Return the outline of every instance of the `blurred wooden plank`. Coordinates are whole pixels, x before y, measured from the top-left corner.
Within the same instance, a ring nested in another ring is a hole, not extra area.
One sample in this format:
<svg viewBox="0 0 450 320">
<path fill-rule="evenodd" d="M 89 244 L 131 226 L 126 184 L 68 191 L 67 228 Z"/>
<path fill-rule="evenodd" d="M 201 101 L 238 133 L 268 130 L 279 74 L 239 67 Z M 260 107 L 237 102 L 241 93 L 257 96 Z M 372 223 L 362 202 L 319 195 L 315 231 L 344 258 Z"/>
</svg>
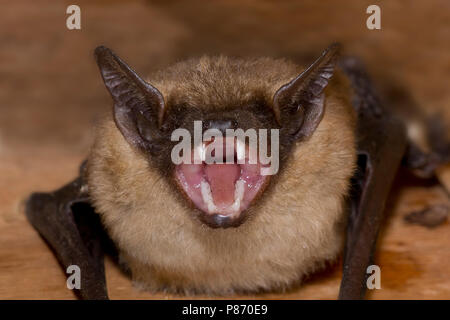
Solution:
<svg viewBox="0 0 450 320">
<path fill-rule="evenodd" d="M 439 181 L 445 188 L 448 194 L 450 195 L 450 164 L 443 166 L 441 166 L 437 171 L 437 176 L 439 180 Z"/>
</svg>

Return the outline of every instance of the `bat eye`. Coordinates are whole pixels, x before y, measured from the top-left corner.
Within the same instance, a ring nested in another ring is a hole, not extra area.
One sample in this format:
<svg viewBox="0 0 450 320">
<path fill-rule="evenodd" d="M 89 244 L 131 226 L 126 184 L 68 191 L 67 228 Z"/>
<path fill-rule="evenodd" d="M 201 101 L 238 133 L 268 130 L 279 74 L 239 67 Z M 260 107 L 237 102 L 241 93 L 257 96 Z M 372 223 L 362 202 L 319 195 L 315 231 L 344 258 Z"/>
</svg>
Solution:
<svg viewBox="0 0 450 320">
<path fill-rule="evenodd" d="M 151 128 L 151 124 L 149 120 L 142 114 L 140 113 L 136 113 L 136 126 L 141 137 L 147 141 L 152 141 L 153 135 Z"/>
</svg>

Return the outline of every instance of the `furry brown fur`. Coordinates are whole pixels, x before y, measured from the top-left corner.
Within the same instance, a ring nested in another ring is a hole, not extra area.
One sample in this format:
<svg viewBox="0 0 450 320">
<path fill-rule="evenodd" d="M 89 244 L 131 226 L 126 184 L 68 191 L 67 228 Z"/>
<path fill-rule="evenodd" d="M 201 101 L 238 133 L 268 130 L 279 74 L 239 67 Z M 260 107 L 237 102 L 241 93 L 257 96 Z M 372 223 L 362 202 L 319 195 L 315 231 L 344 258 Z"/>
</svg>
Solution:
<svg viewBox="0 0 450 320">
<path fill-rule="evenodd" d="M 311 138 L 297 143 L 283 169 L 274 178 L 269 188 L 251 208 L 252 214 L 250 219 L 237 228 L 211 229 L 189 215 L 190 206 L 171 186 L 169 180 L 158 171 L 151 169 L 145 155 L 129 145 L 111 119 L 106 119 L 99 127 L 88 163 L 88 180 L 93 203 L 132 274 L 133 280 L 150 290 L 167 290 L 173 292 L 223 294 L 241 291 L 284 289 L 321 267 L 325 261 L 335 259 L 342 248 L 345 222 L 344 206 L 350 179 L 354 171 L 356 158 L 354 129 L 355 116 L 349 100 L 351 92 L 346 80 L 338 71 L 325 91 L 325 116 Z M 163 94 L 168 106 L 183 103 L 192 108 L 222 109 L 231 106 L 243 106 L 256 97 L 263 97 L 269 106 L 276 90 L 304 69 L 286 61 L 268 59 L 243 60 L 220 57 L 204 57 L 178 64 L 149 78 L 149 82 Z"/>
</svg>

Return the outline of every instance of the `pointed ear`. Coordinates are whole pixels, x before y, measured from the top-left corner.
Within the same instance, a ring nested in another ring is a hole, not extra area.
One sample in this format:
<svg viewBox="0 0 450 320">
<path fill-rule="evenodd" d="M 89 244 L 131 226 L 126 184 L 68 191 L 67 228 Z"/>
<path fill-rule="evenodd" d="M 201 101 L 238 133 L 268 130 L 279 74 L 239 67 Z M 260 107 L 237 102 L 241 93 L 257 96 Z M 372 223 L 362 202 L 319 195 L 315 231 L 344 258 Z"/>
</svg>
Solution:
<svg viewBox="0 0 450 320">
<path fill-rule="evenodd" d="M 319 58 L 297 77 L 277 90 L 273 98 L 273 102 L 274 112 L 278 122 L 286 131 L 290 135 L 296 139 L 309 137 L 316 129 L 323 117 L 324 111 L 324 96 L 323 92 L 334 72 L 335 63 L 338 55 L 339 44 L 333 44 L 325 50 Z"/>
<path fill-rule="evenodd" d="M 101 46 L 96 48 L 95 53 L 95 57 L 105 84 L 113 99 L 114 103 L 114 115 L 115 123 L 125 138 L 131 145 L 150 152 L 156 152 L 158 149 L 158 141 L 161 137 L 161 133 L 159 129 L 162 124 L 164 112 L 164 98 L 160 92 L 141 78 L 124 62 L 109 49 L 105 47 Z"/>
</svg>

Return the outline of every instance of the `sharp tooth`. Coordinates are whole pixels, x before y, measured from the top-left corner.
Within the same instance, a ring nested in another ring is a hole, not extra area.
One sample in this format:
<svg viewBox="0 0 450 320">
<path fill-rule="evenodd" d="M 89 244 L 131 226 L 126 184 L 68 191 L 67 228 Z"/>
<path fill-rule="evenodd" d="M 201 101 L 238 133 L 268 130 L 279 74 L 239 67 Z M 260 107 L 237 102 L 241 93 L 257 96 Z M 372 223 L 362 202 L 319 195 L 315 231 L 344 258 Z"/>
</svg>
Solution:
<svg viewBox="0 0 450 320">
<path fill-rule="evenodd" d="M 239 180 L 236 182 L 235 189 L 235 198 L 234 202 L 231 207 L 234 212 L 240 211 L 239 210 L 240 208 L 240 204 L 243 198 L 245 189 L 245 181 L 241 180 Z"/>
<path fill-rule="evenodd" d="M 244 143 L 240 140 L 237 137 L 236 139 L 236 149 L 238 164 L 245 164 L 245 143 Z"/>
<path fill-rule="evenodd" d="M 245 181 L 241 179 L 236 182 L 235 195 L 235 199 L 238 199 L 240 202 L 243 198 L 245 189 Z"/>
<path fill-rule="evenodd" d="M 194 163 L 196 164 L 200 164 L 205 161 L 205 144 L 203 143 L 194 148 Z"/>
<path fill-rule="evenodd" d="M 209 183 L 203 180 L 201 183 L 201 192 L 204 203 L 207 204 L 207 208 L 209 213 L 212 213 L 216 211 L 216 207 L 213 201 L 211 190 Z"/>
</svg>

